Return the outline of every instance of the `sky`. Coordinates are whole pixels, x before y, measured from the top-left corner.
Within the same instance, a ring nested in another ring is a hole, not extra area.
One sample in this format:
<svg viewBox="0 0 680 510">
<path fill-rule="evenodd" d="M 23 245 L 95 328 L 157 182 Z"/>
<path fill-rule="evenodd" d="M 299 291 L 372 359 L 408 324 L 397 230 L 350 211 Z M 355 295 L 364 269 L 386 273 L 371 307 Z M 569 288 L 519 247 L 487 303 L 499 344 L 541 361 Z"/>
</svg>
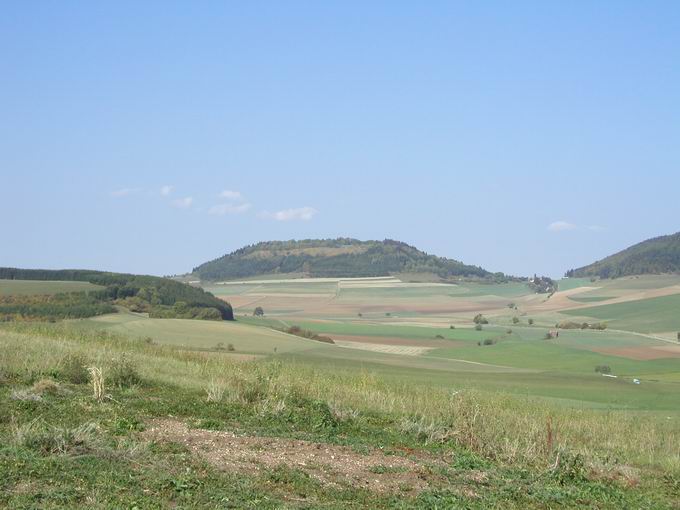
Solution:
<svg viewBox="0 0 680 510">
<path fill-rule="evenodd" d="M 597 1 L 556 2 L 380 2 L 170 2 L 4 2 L 0 24 L 0 267 L 83 268 L 163 275 L 185 273 L 201 263 L 260 240 L 314 238 L 399 239 L 428 252 L 514 275 L 544 274 L 556 277 L 642 240 L 680 230 L 680 2 Z"/>
</svg>

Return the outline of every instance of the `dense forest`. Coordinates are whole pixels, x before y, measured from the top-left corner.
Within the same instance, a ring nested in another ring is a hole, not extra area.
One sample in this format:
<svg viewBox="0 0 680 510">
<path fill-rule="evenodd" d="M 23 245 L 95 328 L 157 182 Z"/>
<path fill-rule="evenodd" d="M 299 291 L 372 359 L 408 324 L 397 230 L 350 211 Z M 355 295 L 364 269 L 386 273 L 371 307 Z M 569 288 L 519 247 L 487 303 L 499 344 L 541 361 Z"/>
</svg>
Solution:
<svg viewBox="0 0 680 510">
<path fill-rule="evenodd" d="M 505 280 L 503 273 L 491 273 L 477 266 L 467 265 L 459 261 L 430 255 L 402 242 L 392 240 L 378 241 L 363 241 L 347 238 L 337 239 L 263 242 L 245 247 L 194 268 L 193 273 L 203 281 L 216 281 L 272 274 L 288 274 L 295 273 L 308 277 L 375 277 L 403 273 L 431 273 L 442 279 L 465 277 Z"/>
<path fill-rule="evenodd" d="M 5 320 L 21 318 L 28 319 L 44 318 L 49 320 L 58 319 L 86 317 L 115 312 L 114 305 L 121 305 L 138 312 L 147 312 L 153 317 L 182 318 L 216 320 L 233 320 L 233 311 L 230 305 L 202 289 L 168 279 L 152 276 L 82 270 L 42 270 L 7 268 L 0 268 L 0 280 L 40 280 L 63 281 L 83 281 L 102 286 L 101 290 L 65 293 L 41 296 L 6 296 L 0 299 L 0 317 Z"/>
<path fill-rule="evenodd" d="M 644 241 L 587 266 L 567 271 L 566 276 L 571 277 L 589 277 L 612 278 L 630 275 L 676 273 L 680 273 L 680 232 L 672 235 L 661 236 Z"/>
</svg>

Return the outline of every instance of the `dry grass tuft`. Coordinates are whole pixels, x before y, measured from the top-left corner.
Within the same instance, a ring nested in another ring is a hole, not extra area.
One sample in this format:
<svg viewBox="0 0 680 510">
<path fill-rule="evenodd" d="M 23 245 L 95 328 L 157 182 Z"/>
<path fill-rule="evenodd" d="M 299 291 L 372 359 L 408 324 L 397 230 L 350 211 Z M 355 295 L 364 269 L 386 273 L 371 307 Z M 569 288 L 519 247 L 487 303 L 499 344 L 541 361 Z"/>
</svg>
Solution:
<svg viewBox="0 0 680 510">
<path fill-rule="evenodd" d="M 104 377 L 102 372 L 100 368 L 96 367 L 89 367 L 88 371 L 90 375 L 93 388 L 93 396 L 96 401 L 101 402 L 104 398 Z"/>
</svg>

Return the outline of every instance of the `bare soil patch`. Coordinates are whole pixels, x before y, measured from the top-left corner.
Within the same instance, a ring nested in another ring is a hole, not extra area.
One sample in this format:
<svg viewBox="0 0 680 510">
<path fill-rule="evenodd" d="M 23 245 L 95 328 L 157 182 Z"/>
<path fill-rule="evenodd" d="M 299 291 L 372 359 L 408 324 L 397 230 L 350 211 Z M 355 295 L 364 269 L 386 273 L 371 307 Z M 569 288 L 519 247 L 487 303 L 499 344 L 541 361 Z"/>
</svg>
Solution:
<svg viewBox="0 0 680 510">
<path fill-rule="evenodd" d="M 593 351 L 606 354 L 637 360 L 647 360 L 667 358 L 680 358 L 680 346 L 642 346 L 611 348 L 592 348 Z"/>
<path fill-rule="evenodd" d="M 395 345 L 358 342 L 335 340 L 335 344 L 339 347 L 348 348 L 377 352 L 410 356 L 422 356 L 434 348 L 428 347 L 408 345 Z"/>
<path fill-rule="evenodd" d="M 329 444 L 272 437 L 238 436 L 231 432 L 191 429 L 183 422 L 173 419 L 158 419 L 151 422 L 142 436 L 151 441 L 180 443 L 193 453 L 219 469 L 250 473 L 281 466 L 299 469 L 322 483 L 332 485 L 348 485 L 377 492 L 421 491 L 433 483 L 441 482 L 440 477 L 432 473 L 431 466 L 446 466 L 442 459 L 414 452 L 409 457 L 386 454 L 379 450 L 372 450 L 365 454 L 357 453 L 349 447 Z"/>
<path fill-rule="evenodd" d="M 462 342 L 449 340 L 435 339 L 411 339 L 407 338 L 360 335 L 347 335 L 328 333 L 334 340 L 374 344 L 379 344 L 393 346 L 411 346 L 435 348 L 443 348 L 461 346 L 466 345 Z"/>
</svg>

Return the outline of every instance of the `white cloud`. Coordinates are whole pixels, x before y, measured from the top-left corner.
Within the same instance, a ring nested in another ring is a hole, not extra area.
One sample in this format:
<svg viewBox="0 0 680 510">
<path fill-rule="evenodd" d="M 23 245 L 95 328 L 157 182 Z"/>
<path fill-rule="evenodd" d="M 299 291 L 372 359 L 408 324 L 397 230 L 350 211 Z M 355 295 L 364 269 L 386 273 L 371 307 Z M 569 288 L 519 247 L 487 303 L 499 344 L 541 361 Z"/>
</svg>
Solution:
<svg viewBox="0 0 680 510">
<path fill-rule="evenodd" d="M 247 212 L 251 207 L 251 203 L 244 203 L 239 205 L 227 204 L 220 204 L 212 206 L 208 211 L 209 214 L 215 215 L 240 214 Z"/>
<path fill-rule="evenodd" d="M 218 196 L 225 199 L 239 201 L 244 199 L 244 198 L 240 192 L 236 191 L 228 190 L 223 190 Z"/>
<path fill-rule="evenodd" d="M 304 207 L 287 209 L 271 213 L 266 211 L 261 212 L 259 217 L 266 219 L 272 219 L 278 221 L 286 221 L 299 220 L 306 221 L 311 220 L 318 211 L 311 207 L 306 206 Z"/>
<path fill-rule="evenodd" d="M 566 221 L 556 221 L 547 226 L 548 231 L 557 232 L 574 230 L 578 227 L 574 224 L 570 223 Z"/>
<path fill-rule="evenodd" d="M 178 199 L 172 201 L 172 204 L 174 207 L 181 208 L 185 209 L 190 207 L 193 203 L 193 197 L 187 197 Z"/>
<path fill-rule="evenodd" d="M 111 192 L 110 193 L 111 196 L 116 198 L 125 197 L 134 194 L 138 193 L 142 190 L 138 188 L 123 188 L 121 189 L 115 190 Z"/>
<path fill-rule="evenodd" d="M 170 185 L 165 185 L 160 188 L 160 194 L 163 196 L 169 196 L 172 192 L 174 187 Z"/>
</svg>

